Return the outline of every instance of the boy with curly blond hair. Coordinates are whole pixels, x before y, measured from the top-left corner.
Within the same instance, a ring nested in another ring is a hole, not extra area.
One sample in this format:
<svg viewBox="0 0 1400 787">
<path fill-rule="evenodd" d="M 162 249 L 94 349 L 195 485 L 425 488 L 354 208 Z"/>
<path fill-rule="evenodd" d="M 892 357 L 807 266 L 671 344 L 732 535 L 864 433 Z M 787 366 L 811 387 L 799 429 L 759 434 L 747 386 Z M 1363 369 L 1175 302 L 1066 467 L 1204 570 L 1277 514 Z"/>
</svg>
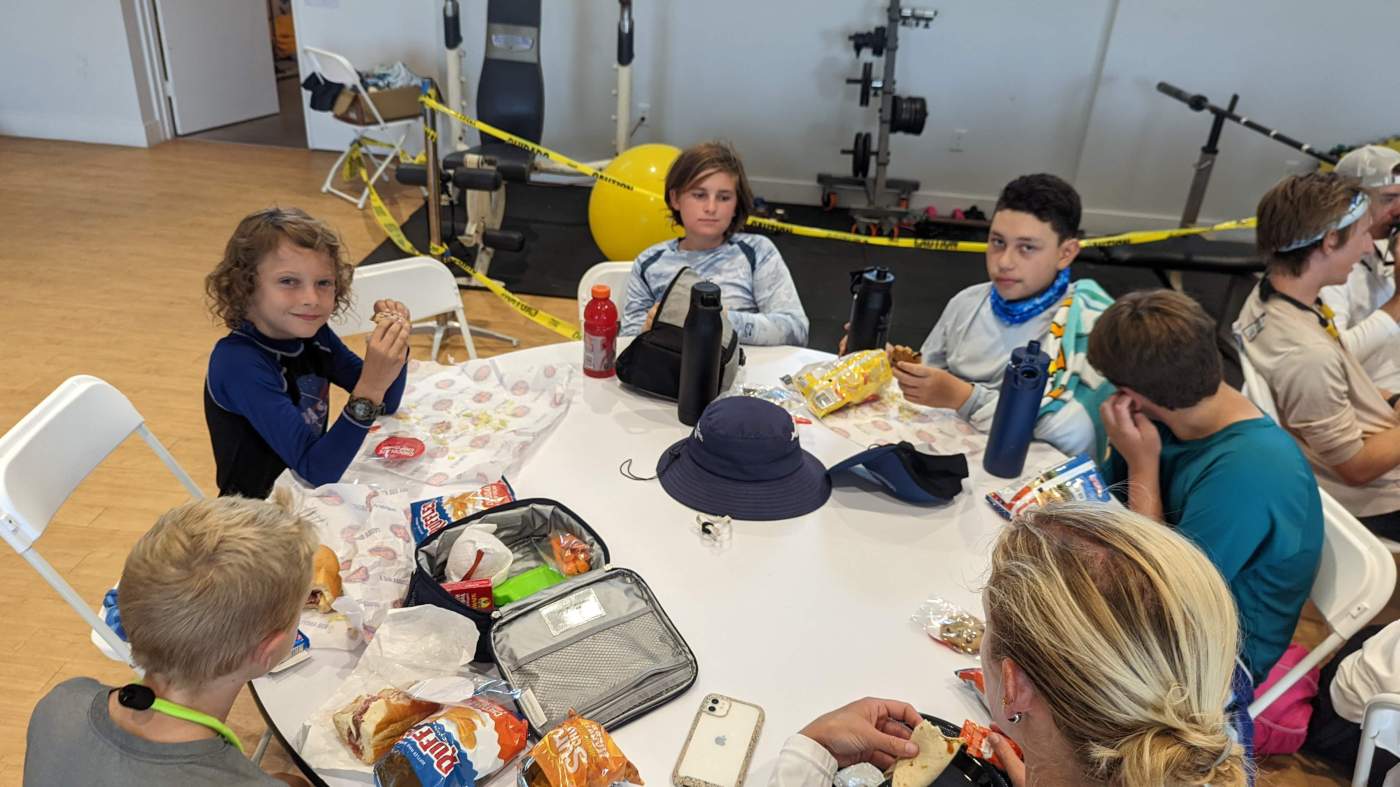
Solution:
<svg viewBox="0 0 1400 787">
<path fill-rule="evenodd" d="M 298 209 L 269 208 L 244 217 L 228 242 L 223 259 L 204 282 L 212 313 L 232 331 L 217 343 L 210 357 L 204 395 L 204 408 L 214 453 L 219 494 L 260 498 L 268 496 L 277 477 L 288 467 L 311 486 L 337 482 L 356 455 L 377 415 L 396 411 L 405 386 L 410 317 L 407 307 L 395 300 L 379 300 L 374 305 L 376 328 L 369 336 L 363 361 L 326 325 L 330 317 L 348 305 L 353 268 L 345 259 L 342 241 L 331 227 Z M 332 382 L 351 394 L 336 423 L 328 427 L 329 392 Z"/>
</svg>

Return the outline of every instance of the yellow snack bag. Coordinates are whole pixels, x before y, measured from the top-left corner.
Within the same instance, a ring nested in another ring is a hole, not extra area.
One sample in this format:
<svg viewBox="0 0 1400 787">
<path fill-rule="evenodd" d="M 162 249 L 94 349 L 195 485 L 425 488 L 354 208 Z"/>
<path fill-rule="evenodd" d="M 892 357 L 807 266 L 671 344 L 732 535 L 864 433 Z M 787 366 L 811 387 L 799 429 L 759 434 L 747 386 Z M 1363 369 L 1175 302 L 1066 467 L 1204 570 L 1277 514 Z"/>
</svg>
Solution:
<svg viewBox="0 0 1400 787">
<path fill-rule="evenodd" d="M 884 350 L 864 350 L 829 361 L 806 365 L 789 378 L 792 386 L 802 394 L 808 406 L 819 418 L 846 406 L 862 402 L 877 394 L 893 377 L 889 358 Z"/>
</svg>

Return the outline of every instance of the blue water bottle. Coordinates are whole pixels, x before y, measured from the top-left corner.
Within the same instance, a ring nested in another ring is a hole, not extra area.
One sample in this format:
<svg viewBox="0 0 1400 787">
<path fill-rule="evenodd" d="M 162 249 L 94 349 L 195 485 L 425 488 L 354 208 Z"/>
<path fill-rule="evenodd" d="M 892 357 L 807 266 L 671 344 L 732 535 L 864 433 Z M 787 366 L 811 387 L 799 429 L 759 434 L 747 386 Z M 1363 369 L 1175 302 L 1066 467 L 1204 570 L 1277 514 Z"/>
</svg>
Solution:
<svg viewBox="0 0 1400 787">
<path fill-rule="evenodd" d="M 1042 352 L 1038 341 L 1030 341 L 1026 347 L 1013 349 L 1010 361 L 1006 368 L 983 461 L 983 468 L 991 474 L 1005 478 L 1015 478 L 1021 476 L 1048 379 L 1049 356 Z"/>
</svg>

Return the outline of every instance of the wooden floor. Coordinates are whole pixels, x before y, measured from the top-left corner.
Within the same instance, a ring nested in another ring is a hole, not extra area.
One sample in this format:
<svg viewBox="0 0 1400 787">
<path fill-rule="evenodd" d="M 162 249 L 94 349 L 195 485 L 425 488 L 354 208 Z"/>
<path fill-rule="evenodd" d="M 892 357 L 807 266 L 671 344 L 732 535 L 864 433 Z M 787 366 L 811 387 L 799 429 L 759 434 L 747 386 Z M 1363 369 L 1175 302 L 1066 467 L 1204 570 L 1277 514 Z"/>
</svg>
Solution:
<svg viewBox="0 0 1400 787">
<path fill-rule="evenodd" d="M 210 320 L 202 298 L 202 278 L 221 257 L 225 241 L 240 217 L 266 205 L 299 206 L 337 226 L 356 261 L 384 238 L 369 212 L 318 191 L 333 154 L 212 142 L 176 141 L 148 150 L 0 137 L 4 214 L 0 264 L 0 433 L 7 429 L 67 377 L 80 373 L 100 376 L 124 392 L 147 419 L 150 427 L 206 491 L 214 490 L 213 462 L 199 394 L 210 348 L 223 331 Z M 6 675 L 7 690 L 0 693 L 0 785 L 20 784 L 27 722 L 34 703 L 56 682 L 87 674 L 109 683 L 125 683 L 130 671 L 102 657 L 88 641 L 88 629 L 24 561 L 5 548 L 0 553 L 0 674 Z M 139 439 L 126 443 L 84 483 L 59 512 L 38 549 L 83 596 L 96 602 L 120 574 L 126 551 L 162 511 L 186 499 L 181 488 Z M 557 341 L 559 337 L 514 314 L 488 293 L 464 293 L 466 313 L 473 324 L 515 335 L 528 347 Z M 235 707 L 231 725 L 247 743 L 258 740 L 264 726 L 246 692 Z M 416 189 L 384 188 L 391 211 L 403 218 L 422 202 Z M 577 313 L 573 299 L 529 298 L 529 302 L 566 319 Z M 512 349 L 504 342 L 477 337 L 478 353 L 489 356 Z M 271 769 L 291 768 L 275 744 L 264 762 Z M 465 348 L 454 335 L 441 358 L 466 359 Z M 414 336 L 413 357 L 428 358 L 429 336 Z"/>
<path fill-rule="evenodd" d="M 7 429 L 69 375 L 94 374 L 115 385 L 130 398 L 175 457 L 208 492 L 213 490 L 213 463 L 199 395 L 210 348 L 223 331 L 209 319 L 202 300 L 202 280 L 221 255 L 226 238 L 243 214 L 270 205 L 299 206 L 337 226 L 357 260 L 381 241 L 382 234 L 369 212 L 318 191 L 333 154 L 201 141 L 174 141 L 149 150 L 0 137 L 4 239 L 0 244 L 0 367 L 0 433 Z M 0 550 L 0 589 L 8 603 L 0 606 L 0 672 L 8 676 L 0 700 L 0 786 L 21 783 L 27 721 L 35 702 L 55 684 L 72 676 L 90 675 L 110 684 L 126 682 L 128 669 L 101 656 L 88 640 L 88 629 L 26 563 L 9 550 Z M 138 439 L 121 447 L 72 495 L 38 545 L 41 552 L 85 597 L 96 602 L 119 575 L 128 548 L 162 511 L 186 499 L 178 484 Z M 557 336 L 517 316 L 488 293 L 464 292 L 465 311 L 471 323 L 518 336 L 526 347 L 558 341 Z M 1295 757 L 1267 763 L 1261 785 L 1334 785 L 1347 783 Z M 248 743 L 258 739 L 264 726 L 246 692 L 236 705 L 230 724 Z M 403 219 L 420 203 L 417 191 L 390 186 L 383 189 L 392 213 Z M 567 320 L 577 312 L 572 299 L 528 298 L 531 303 Z M 289 761 L 274 743 L 263 763 L 270 770 L 290 770 Z M 502 342 L 478 337 L 477 348 L 484 357 L 511 349 Z M 428 336 L 415 337 L 414 358 L 428 357 Z M 1310 641 L 1320 637 L 1317 626 L 1304 623 L 1299 635 Z M 465 350 L 455 338 L 444 353 L 464 360 Z M 659 785 L 665 775 L 646 774 Z"/>
</svg>

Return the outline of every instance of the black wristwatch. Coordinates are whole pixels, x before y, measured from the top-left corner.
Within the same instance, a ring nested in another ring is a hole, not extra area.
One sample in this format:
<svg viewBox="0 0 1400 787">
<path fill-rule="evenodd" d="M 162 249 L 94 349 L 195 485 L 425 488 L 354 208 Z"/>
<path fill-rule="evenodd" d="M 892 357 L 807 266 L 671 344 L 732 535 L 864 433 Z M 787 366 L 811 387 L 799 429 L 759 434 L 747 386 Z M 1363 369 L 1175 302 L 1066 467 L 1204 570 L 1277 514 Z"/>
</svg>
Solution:
<svg viewBox="0 0 1400 787">
<path fill-rule="evenodd" d="M 370 426 L 383 411 L 383 404 L 377 404 L 365 397 L 353 396 L 347 402 L 343 410 L 353 421 L 366 426 Z"/>
</svg>

